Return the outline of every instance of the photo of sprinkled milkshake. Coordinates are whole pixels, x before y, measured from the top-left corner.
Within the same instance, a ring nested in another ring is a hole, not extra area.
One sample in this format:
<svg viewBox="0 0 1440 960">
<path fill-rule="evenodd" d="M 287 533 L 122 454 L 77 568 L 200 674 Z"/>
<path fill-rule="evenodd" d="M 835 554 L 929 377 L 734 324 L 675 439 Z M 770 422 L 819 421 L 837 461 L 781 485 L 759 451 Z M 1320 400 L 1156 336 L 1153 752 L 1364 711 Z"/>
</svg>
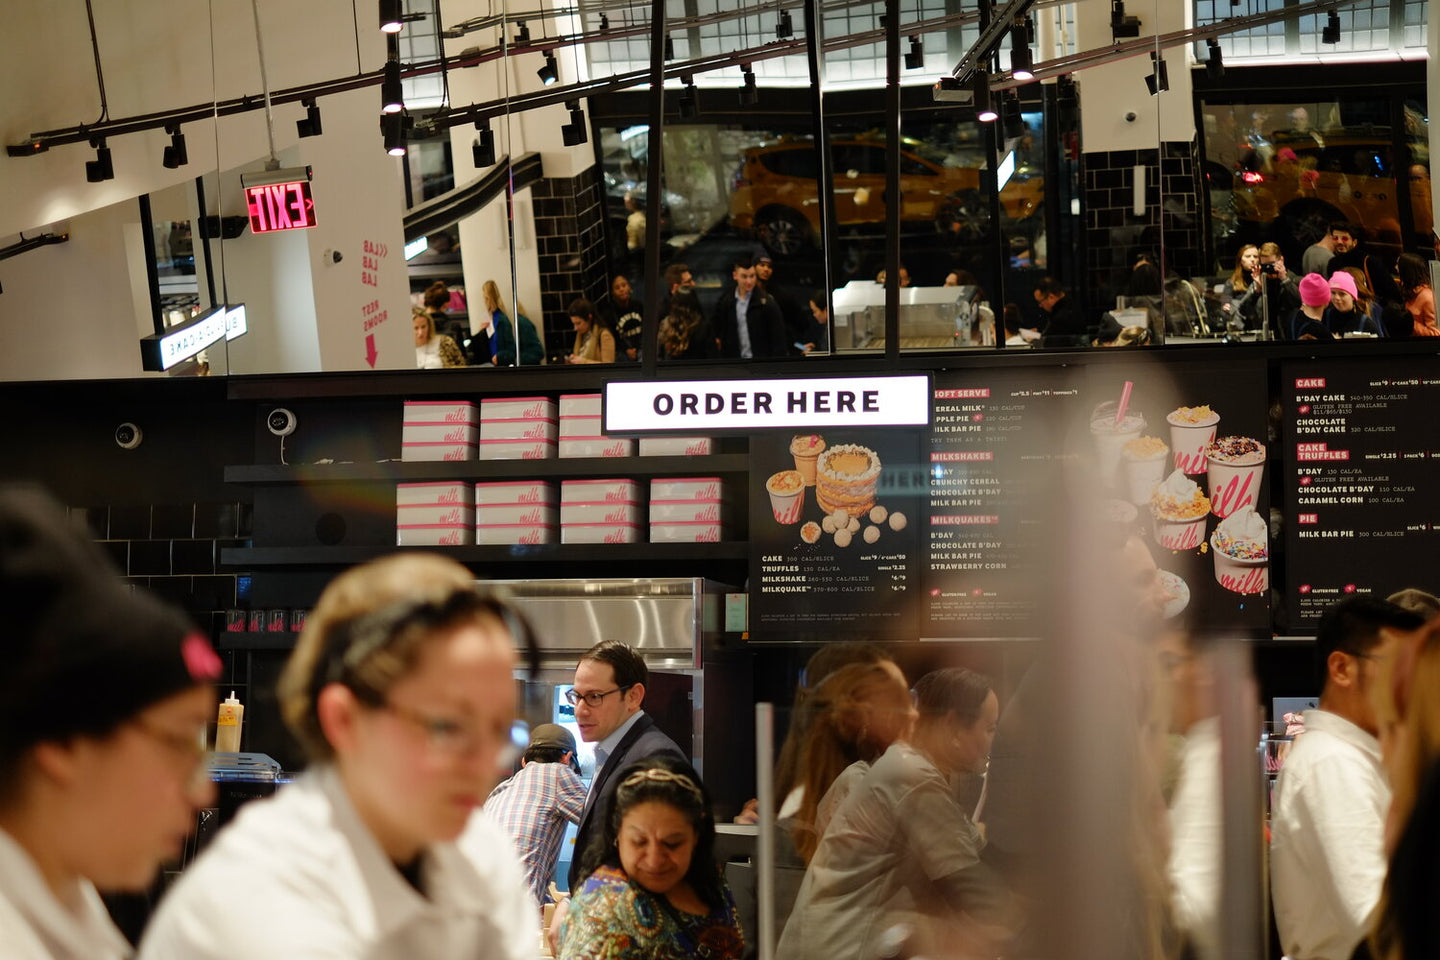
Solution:
<svg viewBox="0 0 1440 960">
<path fill-rule="evenodd" d="M 1207 484 L 1212 503 L 1212 512 L 1223 519 L 1244 508 L 1254 509 L 1261 486 L 1266 454 L 1266 447 L 1251 437 L 1226 436 L 1215 441 L 1206 448 L 1207 472 Z"/>
<path fill-rule="evenodd" d="M 1214 561 L 1215 579 L 1225 589 L 1241 594 L 1264 594 L 1268 589 L 1268 523 L 1249 507 L 1235 511 L 1219 523 L 1210 539 Z"/>
</svg>

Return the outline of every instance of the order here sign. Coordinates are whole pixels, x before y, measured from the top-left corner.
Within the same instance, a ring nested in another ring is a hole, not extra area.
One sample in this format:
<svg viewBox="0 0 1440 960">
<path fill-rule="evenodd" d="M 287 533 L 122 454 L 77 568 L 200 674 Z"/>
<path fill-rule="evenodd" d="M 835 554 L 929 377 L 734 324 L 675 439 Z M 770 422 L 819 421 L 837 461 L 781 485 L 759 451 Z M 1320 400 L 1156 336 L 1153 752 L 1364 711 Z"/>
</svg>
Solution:
<svg viewBox="0 0 1440 960">
<path fill-rule="evenodd" d="M 604 389 L 604 433 L 609 434 L 633 434 L 653 432 L 701 432 L 721 430 L 751 431 L 772 428 L 813 428 L 835 426 L 923 426 L 929 423 L 930 382 L 928 375 L 899 376 L 682 381 L 609 382 Z"/>
</svg>

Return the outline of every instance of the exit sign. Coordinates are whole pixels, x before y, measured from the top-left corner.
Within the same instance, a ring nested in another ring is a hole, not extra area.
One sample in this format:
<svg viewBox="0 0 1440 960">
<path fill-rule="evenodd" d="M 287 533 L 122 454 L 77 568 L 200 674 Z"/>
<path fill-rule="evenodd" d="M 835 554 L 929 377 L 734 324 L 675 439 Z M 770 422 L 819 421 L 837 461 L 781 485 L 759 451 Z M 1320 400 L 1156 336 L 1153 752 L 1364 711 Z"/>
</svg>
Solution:
<svg viewBox="0 0 1440 960">
<path fill-rule="evenodd" d="M 313 227 L 317 224 L 310 183 L 307 179 L 295 181 L 246 186 L 245 192 L 251 231 L 256 234 Z"/>
</svg>

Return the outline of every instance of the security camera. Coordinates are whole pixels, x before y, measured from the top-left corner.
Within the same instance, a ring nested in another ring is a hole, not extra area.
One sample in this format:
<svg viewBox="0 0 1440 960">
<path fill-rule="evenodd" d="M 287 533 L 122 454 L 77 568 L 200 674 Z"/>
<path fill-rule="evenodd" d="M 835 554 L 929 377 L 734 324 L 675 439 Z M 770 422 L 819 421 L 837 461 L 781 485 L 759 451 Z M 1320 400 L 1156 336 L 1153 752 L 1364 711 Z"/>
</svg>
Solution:
<svg viewBox="0 0 1440 960">
<path fill-rule="evenodd" d="M 130 450 L 136 449 L 141 445 L 143 438 L 143 433 L 140 427 L 131 422 L 124 422 L 116 427 L 114 435 L 115 442 L 123 449 Z"/>
<path fill-rule="evenodd" d="M 1128 123 L 1134 123 L 1137 119 L 1137 114 L 1133 111 L 1125 112 L 1123 119 Z"/>
<path fill-rule="evenodd" d="M 284 437 L 293 433 L 297 426 L 297 418 L 293 412 L 285 408 L 275 408 L 267 416 L 266 425 L 270 433 L 279 437 Z"/>
</svg>

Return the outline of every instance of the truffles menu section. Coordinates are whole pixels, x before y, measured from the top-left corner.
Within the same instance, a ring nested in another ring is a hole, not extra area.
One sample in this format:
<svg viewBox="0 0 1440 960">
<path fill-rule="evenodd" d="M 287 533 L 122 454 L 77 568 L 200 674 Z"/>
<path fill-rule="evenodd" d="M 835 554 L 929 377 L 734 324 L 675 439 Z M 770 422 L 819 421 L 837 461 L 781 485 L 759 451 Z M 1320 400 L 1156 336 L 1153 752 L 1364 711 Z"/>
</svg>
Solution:
<svg viewBox="0 0 1440 960">
<path fill-rule="evenodd" d="M 898 639 L 914 637 L 917 551 L 917 510 L 923 502 L 926 478 L 919 456 L 920 431 L 903 429 L 828 429 L 818 433 L 752 435 L 751 442 L 750 538 L 751 542 L 750 625 L 753 634 L 781 639 L 801 639 L 810 629 L 823 638 L 851 632 L 869 637 Z"/>
<path fill-rule="evenodd" d="M 1385 596 L 1406 586 L 1434 590 L 1433 580 L 1416 560 L 1431 557 L 1440 545 L 1440 520 L 1427 497 L 1440 484 L 1440 429 L 1435 412 L 1440 401 L 1440 379 L 1431 360 L 1392 359 L 1373 362 L 1349 360 L 1343 364 L 1297 363 L 1282 366 L 1282 396 L 1287 463 L 1286 593 L 1289 607 L 1287 630 L 1312 630 L 1328 605 L 1353 593 Z"/>
</svg>

